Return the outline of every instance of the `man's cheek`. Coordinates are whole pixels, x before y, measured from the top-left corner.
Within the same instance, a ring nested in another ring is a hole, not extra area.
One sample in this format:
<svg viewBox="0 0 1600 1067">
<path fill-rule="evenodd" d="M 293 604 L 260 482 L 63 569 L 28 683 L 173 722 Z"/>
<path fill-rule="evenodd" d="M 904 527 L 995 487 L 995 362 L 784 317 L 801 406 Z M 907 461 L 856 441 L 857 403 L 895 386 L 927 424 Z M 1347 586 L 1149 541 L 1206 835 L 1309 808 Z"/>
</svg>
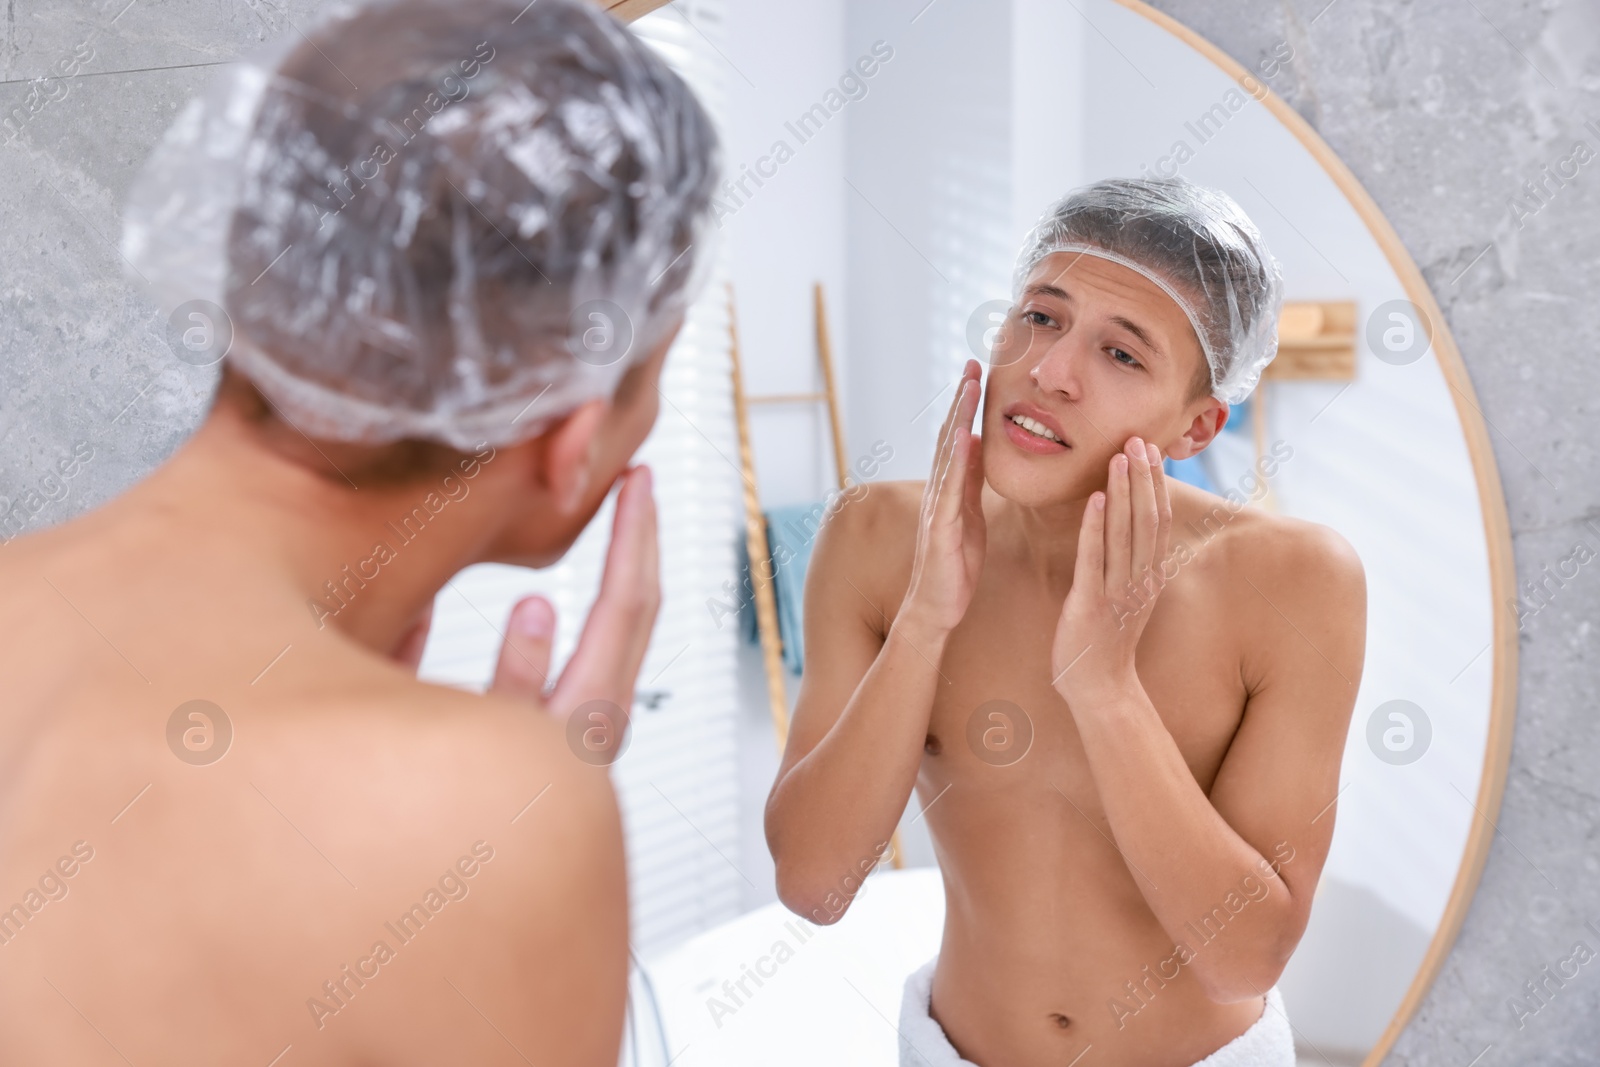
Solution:
<svg viewBox="0 0 1600 1067">
<path fill-rule="evenodd" d="M 636 434 L 634 445 L 635 449 L 640 446 L 653 428 L 659 416 L 660 408 L 659 395 L 653 388 L 652 390 L 647 412 Z"/>
</svg>

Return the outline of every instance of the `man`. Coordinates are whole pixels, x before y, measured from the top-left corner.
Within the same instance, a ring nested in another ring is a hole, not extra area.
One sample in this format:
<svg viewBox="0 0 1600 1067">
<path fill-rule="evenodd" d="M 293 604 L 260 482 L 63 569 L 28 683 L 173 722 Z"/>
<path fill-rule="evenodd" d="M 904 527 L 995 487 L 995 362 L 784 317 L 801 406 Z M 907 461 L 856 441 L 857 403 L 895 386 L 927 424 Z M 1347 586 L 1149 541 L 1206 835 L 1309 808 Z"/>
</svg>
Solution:
<svg viewBox="0 0 1600 1067">
<path fill-rule="evenodd" d="M 1292 1039 L 1275 984 L 1302 931 L 1331 836 L 1340 760 L 1364 655 L 1365 590 L 1360 560 L 1333 531 L 1226 501 L 1164 476 L 1162 460 L 1193 457 L 1210 443 L 1273 355 L 1282 280 L 1256 229 L 1228 197 L 1179 180 L 1100 182 L 1062 198 L 1032 233 L 1017 266 L 1014 305 L 993 348 L 980 434 L 973 434 L 980 367 L 969 360 L 942 430 L 929 481 L 883 484 L 838 514 L 820 536 L 806 592 L 807 669 L 766 820 L 782 900 L 793 910 L 825 923 L 844 913 L 854 876 L 879 858 L 915 786 L 944 876 L 946 916 L 940 955 L 908 980 L 900 1027 L 903 1064 L 1040 1067 L 1084 1060 L 1142 1066 L 1293 1064 Z"/>
<path fill-rule="evenodd" d="M 179 119 L 129 217 L 129 258 L 155 286 L 213 276 L 234 334 L 217 399 L 199 431 L 146 480 L 87 516 L 0 546 L 0 658 L 9 696 L 0 709 L 0 1063 L 562 1064 L 615 1067 L 625 1006 L 628 926 L 622 831 L 604 760 L 569 746 L 566 717 L 577 709 L 615 729 L 629 705 L 660 597 L 649 470 L 628 464 L 656 418 L 660 369 L 689 299 L 716 172 L 714 130 L 685 84 L 611 17 L 580 3 L 407 0 L 347 10 L 293 38 L 274 65 L 241 67 L 209 105 Z M 481 695 L 420 683 L 413 674 L 429 604 L 448 578 L 478 560 L 547 566 L 568 549 L 621 477 L 606 574 L 574 657 L 547 687 L 555 615 L 539 597 L 516 605 L 491 691 Z M 216 225 L 222 261 L 208 263 L 196 230 Z"/>
</svg>

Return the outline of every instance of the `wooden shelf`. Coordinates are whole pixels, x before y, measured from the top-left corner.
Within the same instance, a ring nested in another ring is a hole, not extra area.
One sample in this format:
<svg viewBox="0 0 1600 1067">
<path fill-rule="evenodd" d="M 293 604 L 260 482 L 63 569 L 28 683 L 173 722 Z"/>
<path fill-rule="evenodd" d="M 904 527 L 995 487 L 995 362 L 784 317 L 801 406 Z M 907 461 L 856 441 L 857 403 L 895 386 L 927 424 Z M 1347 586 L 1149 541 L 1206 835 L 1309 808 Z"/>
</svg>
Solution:
<svg viewBox="0 0 1600 1067">
<path fill-rule="evenodd" d="M 1354 301 L 1332 302 L 1285 302 L 1278 323 L 1278 354 L 1263 372 L 1263 381 L 1290 381 L 1299 380 L 1352 381 L 1356 374 L 1356 305 Z"/>
</svg>

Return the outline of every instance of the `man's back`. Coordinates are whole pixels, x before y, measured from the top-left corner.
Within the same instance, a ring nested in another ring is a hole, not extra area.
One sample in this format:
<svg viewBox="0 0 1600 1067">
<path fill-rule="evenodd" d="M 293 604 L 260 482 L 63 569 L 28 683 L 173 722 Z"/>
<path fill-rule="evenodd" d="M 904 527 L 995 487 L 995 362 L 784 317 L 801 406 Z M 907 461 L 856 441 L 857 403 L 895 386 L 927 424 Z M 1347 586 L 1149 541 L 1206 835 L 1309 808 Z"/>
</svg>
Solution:
<svg viewBox="0 0 1600 1067">
<path fill-rule="evenodd" d="M 14 541 L 0 550 L 0 670 L 8 688 L 0 729 L 0 1063 L 268 1062 L 292 1046 L 292 1063 L 603 1062 L 615 1056 L 626 978 L 626 897 L 619 820 L 606 772 L 572 758 L 559 727 L 536 706 L 425 685 L 330 627 L 323 630 L 271 574 L 275 561 L 121 503 L 59 529 Z"/>
<path fill-rule="evenodd" d="M 566 743 L 571 713 L 630 708 L 661 596 L 650 471 L 632 462 L 659 413 L 661 369 L 705 272 L 721 156 L 711 116 L 659 52 L 598 6 L 578 0 L 365 0 L 339 5 L 227 65 L 175 117 L 130 188 L 119 250 L 129 273 L 159 309 L 174 356 L 190 366 L 222 365 L 215 397 L 200 426 L 159 469 L 104 507 L 65 526 L 0 545 L 0 678 L 0 1063 L 535 1063 L 615 1067 L 627 994 L 627 892 L 619 813 L 605 763 Z M 555 607 L 535 596 L 515 604 L 487 695 L 421 684 L 401 664 L 419 655 L 429 607 L 453 575 L 478 563 L 549 567 L 566 553 L 617 489 L 602 585 L 559 677 L 551 669 Z"/>
</svg>

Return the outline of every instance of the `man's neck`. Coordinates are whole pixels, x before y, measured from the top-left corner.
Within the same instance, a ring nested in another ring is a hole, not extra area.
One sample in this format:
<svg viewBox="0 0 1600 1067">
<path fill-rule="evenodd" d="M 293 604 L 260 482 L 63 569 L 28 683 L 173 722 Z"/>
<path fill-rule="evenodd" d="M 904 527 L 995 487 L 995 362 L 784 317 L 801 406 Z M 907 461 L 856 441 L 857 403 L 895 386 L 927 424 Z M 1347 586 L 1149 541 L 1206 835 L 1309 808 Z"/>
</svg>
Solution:
<svg viewBox="0 0 1600 1067">
<path fill-rule="evenodd" d="M 208 554 L 223 553 L 255 571 L 256 579 L 305 602 L 308 615 L 379 653 L 390 653 L 453 574 L 487 556 L 497 528 L 489 481 L 479 475 L 445 471 L 402 485 L 359 485 L 343 477 L 329 478 L 264 446 L 242 419 L 220 407 L 165 465 L 106 509 L 109 514 L 158 516 L 162 527 Z"/>
<path fill-rule="evenodd" d="M 990 514 L 999 521 L 991 521 L 990 544 L 1008 553 L 1047 590 L 1063 595 L 1070 586 L 1075 567 L 1079 537 L 1087 498 L 1063 502 L 1041 507 L 1023 505 L 995 494 L 997 504 Z"/>
</svg>

